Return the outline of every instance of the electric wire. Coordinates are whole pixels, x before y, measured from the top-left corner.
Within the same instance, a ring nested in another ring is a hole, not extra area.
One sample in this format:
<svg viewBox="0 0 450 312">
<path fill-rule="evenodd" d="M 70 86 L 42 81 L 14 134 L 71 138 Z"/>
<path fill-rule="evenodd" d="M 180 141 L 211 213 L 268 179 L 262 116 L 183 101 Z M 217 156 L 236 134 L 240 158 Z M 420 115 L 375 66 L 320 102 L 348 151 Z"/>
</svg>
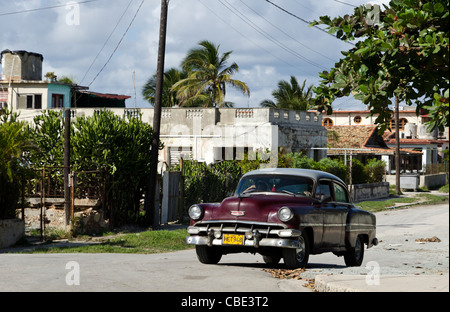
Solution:
<svg viewBox="0 0 450 312">
<path fill-rule="evenodd" d="M 269 40 L 274 43 L 281 48 L 289 53 L 311 65 L 315 66 L 321 69 L 326 69 L 325 67 L 312 61 L 293 50 L 269 34 L 243 15 L 243 14 L 227 1 L 228 0 L 219 0 L 219 2 L 239 18 L 252 28 Z M 222 2 L 225 1 L 228 5 L 228 6 Z"/>
<path fill-rule="evenodd" d="M 296 66 L 288 62 L 282 58 L 268 50 L 263 47 L 254 41 L 243 33 L 241 31 L 230 24 L 213 10 L 205 4 L 201 1 L 203 0 L 198 0 L 200 4 L 201 4 L 220 20 L 238 33 L 244 38 L 256 46 L 265 51 L 272 56 L 287 65 L 291 67 L 296 67 Z"/>
<path fill-rule="evenodd" d="M 272 5 L 280 10 L 297 19 L 301 21 L 306 24 L 310 25 L 312 23 L 304 19 L 285 9 L 269 0 L 264 0 L 268 3 Z M 312 26 L 315 28 L 337 39 L 338 38 L 329 33 L 325 30 L 319 27 L 315 26 Z M 354 44 L 350 42 L 346 41 L 343 41 L 349 44 L 354 46 Z"/>
<path fill-rule="evenodd" d="M 272 26 L 277 29 L 288 37 L 296 42 L 305 48 L 315 53 L 320 55 L 329 60 L 334 61 L 336 61 L 318 51 L 315 50 L 293 37 L 282 29 L 260 14 L 252 8 L 245 3 L 244 1 L 240 0 L 239 1 L 252 11 L 263 19 Z"/>
<path fill-rule="evenodd" d="M 123 13 L 120 17 L 115 26 L 106 40 L 103 45 L 99 52 L 97 54 L 87 70 L 84 75 L 80 82 L 80 86 L 82 83 L 91 69 L 93 65 L 96 61 L 103 50 L 115 31 L 125 15 L 131 5 L 131 4 L 133 1 L 134 0 L 130 0 L 130 1 L 125 9 Z"/>
<path fill-rule="evenodd" d="M 93 79 L 89 84 L 89 88 L 92 84 L 103 71 L 110 61 L 118 49 L 124 38 L 128 32 L 137 16 L 145 0 L 142 0 L 136 12 L 127 28 L 121 38 L 117 44 L 115 48 L 106 62 Z"/>
<path fill-rule="evenodd" d="M 334 1 L 342 4 L 356 8 L 359 6 L 357 6 L 349 3 L 343 2 L 345 1 L 333 0 Z"/>
<path fill-rule="evenodd" d="M 65 7 L 69 4 L 65 3 L 67 4 L 63 4 L 45 7 L 31 9 L 23 10 L 12 12 L 0 13 L 0 16 L 4 16 L 11 15 L 20 14 L 38 11 L 52 9 L 61 7 Z M 73 2 L 69 3 L 72 5 L 79 4 L 83 4 L 92 2 L 103 1 L 101 0 L 84 0 L 86 1 Z"/>
</svg>

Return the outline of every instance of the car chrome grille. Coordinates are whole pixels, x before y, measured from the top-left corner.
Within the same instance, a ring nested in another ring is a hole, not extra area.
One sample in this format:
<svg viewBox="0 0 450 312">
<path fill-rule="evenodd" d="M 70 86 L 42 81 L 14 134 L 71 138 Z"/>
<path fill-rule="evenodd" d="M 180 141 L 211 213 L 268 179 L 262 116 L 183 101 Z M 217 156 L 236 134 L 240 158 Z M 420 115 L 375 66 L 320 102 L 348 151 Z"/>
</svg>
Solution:
<svg viewBox="0 0 450 312">
<path fill-rule="evenodd" d="M 194 225 L 198 230 L 200 235 L 202 232 L 207 233 L 211 231 L 226 233 L 240 233 L 244 234 L 250 232 L 254 233 L 256 231 L 263 235 L 267 237 L 271 234 L 277 234 L 279 230 L 288 228 L 287 226 L 282 224 L 275 223 L 255 222 L 249 221 L 222 220 L 218 221 L 206 221 L 198 222 Z"/>
</svg>

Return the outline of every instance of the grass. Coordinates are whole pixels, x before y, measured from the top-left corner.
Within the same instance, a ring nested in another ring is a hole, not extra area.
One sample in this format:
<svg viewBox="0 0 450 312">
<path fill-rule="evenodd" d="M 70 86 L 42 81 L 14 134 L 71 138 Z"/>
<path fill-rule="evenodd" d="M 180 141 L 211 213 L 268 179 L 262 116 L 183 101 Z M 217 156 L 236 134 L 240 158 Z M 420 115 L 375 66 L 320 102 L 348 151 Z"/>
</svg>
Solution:
<svg viewBox="0 0 450 312">
<path fill-rule="evenodd" d="M 448 197 L 441 196 L 430 194 L 424 193 L 420 193 L 414 197 L 402 197 L 394 198 L 386 200 L 374 201 L 366 201 L 355 204 L 365 210 L 372 212 L 377 212 L 385 210 L 390 209 L 397 206 L 405 207 L 414 205 L 418 204 L 424 205 L 428 205 L 439 204 L 448 201 Z"/>
<path fill-rule="evenodd" d="M 23 251 L 20 253 L 121 253 L 148 254 L 170 252 L 192 248 L 191 246 L 184 243 L 184 238 L 189 235 L 185 229 L 169 231 L 165 230 L 157 231 L 145 231 L 137 233 L 119 233 L 112 236 L 101 237 L 93 239 L 84 237 L 83 239 L 78 238 L 60 246 L 56 245 L 52 241 L 34 248 Z"/>
<path fill-rule="evenodd" d="M 17 251 L 23 253 L 124 253 L 145 254 L 162 253 L 194 248 L 190 245 L 186 245 L 183 240 L 189 235 L 185 229 L 179 230 L 144 231 L 136 233 L 118 233 L 108 232 L 99 237 L 87 236 L 79 236 L 75 238 L 70 238 L 69 242 L 60 246 L 53 241 L 62 238 L 67 238 L 66 233 L 62 233 L 55 231 L 46 233 L 46 237 L 49 241 L 36 247 L 31 248 L 27 248 L 23 251 Z M 423 205 L 439 204 L 448 201 L 448 196 L 439 196 L 423 192 L 425 193 L 419 193 L 414 197 L 398 197 L 385 200 L 371 201 L 366 201 L 356 204 L 363 209 L 372 212 L 376 212 L 390 209 L 399 205 L 412 206 L 419 203 Z M 30 247 L 30 243 L 24 239 L 18 247 Z M 448 193 L 448 184 L 438 191 Z"/>
</svg>

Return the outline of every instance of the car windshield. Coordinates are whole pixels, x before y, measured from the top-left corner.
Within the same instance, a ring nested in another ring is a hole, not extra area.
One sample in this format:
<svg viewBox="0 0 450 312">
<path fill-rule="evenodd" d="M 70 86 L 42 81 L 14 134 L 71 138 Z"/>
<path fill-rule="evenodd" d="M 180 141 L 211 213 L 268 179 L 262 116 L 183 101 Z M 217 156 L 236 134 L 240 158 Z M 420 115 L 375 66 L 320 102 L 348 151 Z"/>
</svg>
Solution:
<svg viewBox="0 0 450 312">
<path fill-rule="evenodd" d="M 263 192 L 284 193 L 293 195 L 310 196 L 312 195 L 313 185 L 313 180 L 309 178 L 297 176 L 277 175 L 250 175 L 242 178 L 237 187 L 236 194 L 240 195 L 252 193 Z"/>
</svg>

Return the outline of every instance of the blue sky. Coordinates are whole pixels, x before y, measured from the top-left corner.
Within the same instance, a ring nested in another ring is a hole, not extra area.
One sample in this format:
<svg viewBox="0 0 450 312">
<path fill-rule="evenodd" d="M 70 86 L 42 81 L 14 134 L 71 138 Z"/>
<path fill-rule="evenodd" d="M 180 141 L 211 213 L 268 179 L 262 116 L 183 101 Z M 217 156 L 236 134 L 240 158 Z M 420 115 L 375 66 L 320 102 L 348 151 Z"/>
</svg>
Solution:
<svg viewBox="0 0 450 312">
<path fill-rule="evenodd" d="M 271 98 L 271 94 L 280 80 L 288 80 L 292 74 L 301 82 L 306 79 L 307 85 L 319 83 L 318 73 L 333 66 L 341 57 L 340 52 L 352 48 L 349 44 L 342 42 L 318 29 L 309 27 L 304 21 L 318 20 L 323 14 L 333 17 L 353 13 L 353 7 L 368 3 L 363 0 L 270 0 L 297 17 L 292 16 L 264 0 L 170 0 L 169 9 L 166 54 L 166 69 L 179 66 L 187 51 L 203 40 L 208 40 L 220 45 L 220 52 L 233 51 L 231 59 L 239 65 L 240 71 L 234 78 L 247 82 L 251 92 L 250 98 L 228 89 L 227 100 L 234 102 L 236 107 L 258 107 L 262 100 Z M 24 50 L 44 55 L 43 73 L 53 71 L 59 76 L 69 76 L 81 85 L 89 86 L 92 91 L 130 95 L 131 99 L 127 100 L 127 106 L 134 107 L 136 86 L 136 107 L 151 107 L 141 96 L 141 90 L 147 79 L 156 72 L 160 11 L 160 0 L 81 0 L 74 1 L 58 0 L 0 0 L 0 50 Z M 342 110 L 364 109 L 364 105 L 352 98 L 347 98 L 334 103 L 334 108 Z M 370 3 L 389 2 L 384 0 L 377 0 Z"/>
</svg>

